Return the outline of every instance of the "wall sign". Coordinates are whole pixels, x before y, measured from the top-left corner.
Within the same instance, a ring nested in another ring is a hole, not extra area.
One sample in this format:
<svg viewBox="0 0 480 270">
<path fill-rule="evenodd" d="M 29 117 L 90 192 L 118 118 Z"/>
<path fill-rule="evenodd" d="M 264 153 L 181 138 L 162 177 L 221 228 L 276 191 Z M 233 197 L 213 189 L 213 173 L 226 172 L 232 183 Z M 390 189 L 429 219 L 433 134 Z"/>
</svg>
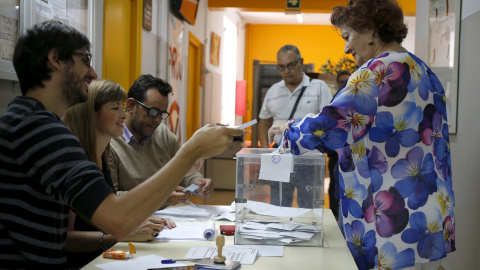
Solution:
<svg viewBox="0 0 480 270">
<path fill-rule="evenodd" d="M 300 9 L 300 0 L 287 0 L 287 1 L 286 5 L 287 9 Z"/>
<path fill-rule="evenodd" d="M 212 65 L 219 66 L 220 60 L 220 56 L 219 51 L 220 53 L 220 47 L 221 37 L 215 33 L 213 31 L 211 34 L 210 58 L 210 62 Z"/>
<path fill-rule="evenodd" d="M 143 28 L 148 31 L 151 31 L 152 29 L 152 0 L 144 0 L 143 5 Z"/>
</svg>

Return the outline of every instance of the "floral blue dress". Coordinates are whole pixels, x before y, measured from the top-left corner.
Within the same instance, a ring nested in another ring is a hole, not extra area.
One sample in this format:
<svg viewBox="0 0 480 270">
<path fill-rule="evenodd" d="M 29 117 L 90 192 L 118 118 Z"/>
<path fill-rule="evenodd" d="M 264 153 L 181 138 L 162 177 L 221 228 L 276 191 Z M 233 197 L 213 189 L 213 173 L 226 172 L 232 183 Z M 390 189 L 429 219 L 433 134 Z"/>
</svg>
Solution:
<svg viewBox="0 0 480 270">
<path fill-rule="evenodd" d="M 338 149 L 339 160 L 341 209 L 346 240 L 359 269 L 398 269 L 443 258 L 455 249 L 455 231 L 454 198 L 452 187 L 449 135 L 447 121 L 445 92 L 437 77 L 423 61 L 409 52 L 387 52 L 367 62 L 352 74 L 346 86 L 328 106 L 318 115 L 308 115 L 304 118 L 292 121 L 284 139 L 289 142 L 292 154 L 301 154 L 320 147 Z"/>
</svg>

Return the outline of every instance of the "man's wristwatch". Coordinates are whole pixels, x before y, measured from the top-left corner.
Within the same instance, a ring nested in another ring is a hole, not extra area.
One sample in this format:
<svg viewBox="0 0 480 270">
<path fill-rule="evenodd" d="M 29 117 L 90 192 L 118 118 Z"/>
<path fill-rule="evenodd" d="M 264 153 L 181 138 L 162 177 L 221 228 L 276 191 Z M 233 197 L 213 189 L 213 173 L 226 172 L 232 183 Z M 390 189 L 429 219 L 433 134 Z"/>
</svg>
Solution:
<svg viewBox="0 0 480 270">
<path fill-rule="evenodd" d="M 102 232 L 101 231 L 100 236 L 99 243 L 102 250 L 102 251 L 105 250 L 104 246 L 103 245 L 103 241 L 104 233 Z"/>
</svg>

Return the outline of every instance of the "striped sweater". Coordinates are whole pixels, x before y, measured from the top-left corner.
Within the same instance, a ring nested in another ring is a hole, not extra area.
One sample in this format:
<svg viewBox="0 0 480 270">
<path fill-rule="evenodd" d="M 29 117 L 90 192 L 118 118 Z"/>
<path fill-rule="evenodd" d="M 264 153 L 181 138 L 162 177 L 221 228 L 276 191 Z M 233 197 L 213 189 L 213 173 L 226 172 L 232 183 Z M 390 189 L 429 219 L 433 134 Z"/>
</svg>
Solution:
<svg viewBox="0 0 480 270">
<path fill-rule="evenodd" d="M 17 97 L 10 103 L 7 111 L 0 119 L 0 268 L 41 268 L 46 269 L 61 268 L 66 264 L 65 250 L 69 208 L 90 220 L 99 205 L 112 191 L 105 182 L 102 174 L 94 163 L 89 162 L 78 140 L 55 114 L 46 110 L 44 106 L 37 100 L 25 97 Z"/>
</svg>

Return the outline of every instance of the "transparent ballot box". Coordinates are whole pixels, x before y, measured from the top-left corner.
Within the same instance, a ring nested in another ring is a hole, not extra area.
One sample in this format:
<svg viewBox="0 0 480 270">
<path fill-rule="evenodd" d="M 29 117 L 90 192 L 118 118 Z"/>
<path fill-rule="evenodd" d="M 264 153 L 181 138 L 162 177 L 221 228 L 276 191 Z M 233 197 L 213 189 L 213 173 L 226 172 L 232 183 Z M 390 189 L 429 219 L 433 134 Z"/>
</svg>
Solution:
<svg viewBox="0 0 480 270">
<path fill-rule="evenodd" d="M 324 180 L 326 159 L 324 155 L 316 150 L 302 155 L 278 154 L 275 149 L 265 148 L 244 148 L 236 154 L 236 187 L 235 210 L 235 244 L 254 245 L 254 244 L 273 245 L 306 246 L 323 246 L 323 218 L 324 196 Z"/>
</svg>

